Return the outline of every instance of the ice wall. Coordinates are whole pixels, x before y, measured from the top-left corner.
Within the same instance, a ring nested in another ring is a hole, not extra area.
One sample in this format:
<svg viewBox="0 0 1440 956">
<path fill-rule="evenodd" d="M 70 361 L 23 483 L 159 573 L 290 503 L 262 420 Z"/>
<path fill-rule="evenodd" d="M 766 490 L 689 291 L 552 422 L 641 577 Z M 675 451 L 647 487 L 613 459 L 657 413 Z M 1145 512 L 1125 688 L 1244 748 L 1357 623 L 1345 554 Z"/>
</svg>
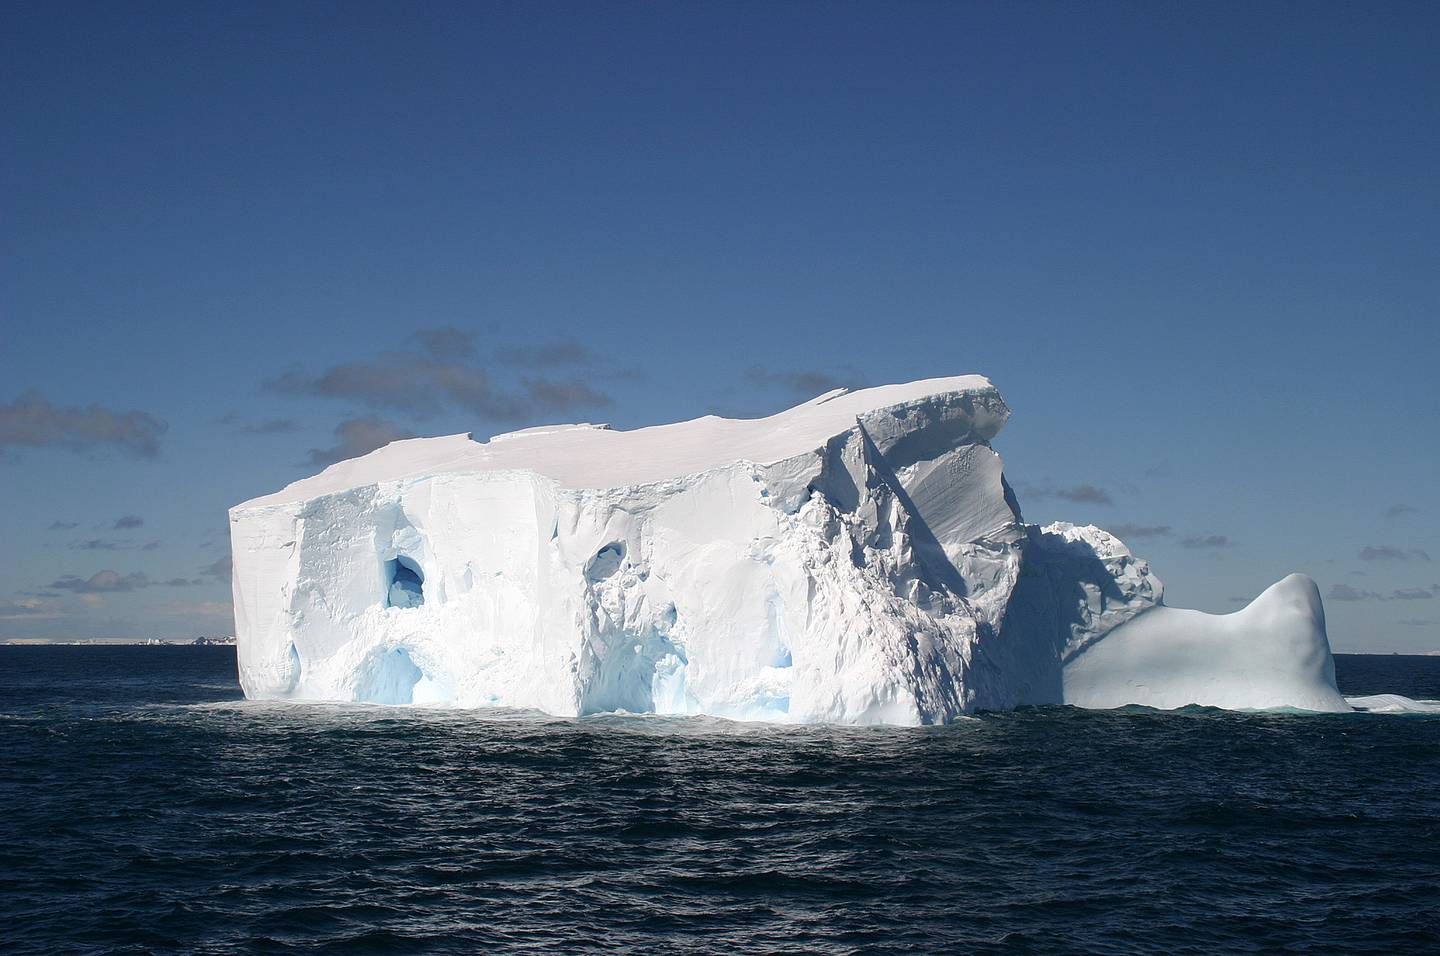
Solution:
<svg viewBox="0 0 1440 956">
<path fill-rule="evenodd" d="M 234 585 L 241 680 L 248 696 L 537 709 L 562 716 L 617 710 L 788 721 L 935 724 L 978 709 L 1066 701 L 1111 706 L 1095 673 L 1123 673 L 1131 652 L 1092 653 L 1156 614 L 1197 614 L 1160 608 L 1160 582 L 1120 542 L 1097 528 L 1025 526 L 991 442 L 1010 414 L 996 389 L 980 376 L 965 376 L 826 395 L 770 418 L 744 421 L 715 418 L 626 432 L 584 425 L 531 429 L 478 442 L 465 435 L 398 442 L 231 510 Z M 1204 650 L 1174 679 L 1194 682 Z M 1328 662 L 1322 617 L 1309 623 Z M 1322 699 L 1299 691 L 1286 704 Z M 1161 706 L 1188 694 L 1181 683 Z"/>
</svg>

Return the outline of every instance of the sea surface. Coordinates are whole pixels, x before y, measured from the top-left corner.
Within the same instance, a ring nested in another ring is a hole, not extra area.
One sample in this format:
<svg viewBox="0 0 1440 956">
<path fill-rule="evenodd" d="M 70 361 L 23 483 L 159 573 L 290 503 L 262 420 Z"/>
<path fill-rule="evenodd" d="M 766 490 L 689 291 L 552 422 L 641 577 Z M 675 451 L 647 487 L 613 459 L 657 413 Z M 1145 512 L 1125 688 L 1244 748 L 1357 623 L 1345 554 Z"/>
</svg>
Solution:
<svg viewBox="0 0 1440 956">
<path fill-rule="evenodd" d="M 755 953 L 1440 954 L 1440 713 L 1240 714 L 1212 710 L 1087 712 L 1060 707 L 992 714 L 935 729 L 782 727 L 715 720 L 605 716 L 566 721 L 530 714 L 269 704 L 242 701 L 230 647 L 0 647 L 0 951 L 6 954 L 113 953 Z M 1338 656 L 1342 692 L 1440 699 L 1440 657 Z"/>
</svg>

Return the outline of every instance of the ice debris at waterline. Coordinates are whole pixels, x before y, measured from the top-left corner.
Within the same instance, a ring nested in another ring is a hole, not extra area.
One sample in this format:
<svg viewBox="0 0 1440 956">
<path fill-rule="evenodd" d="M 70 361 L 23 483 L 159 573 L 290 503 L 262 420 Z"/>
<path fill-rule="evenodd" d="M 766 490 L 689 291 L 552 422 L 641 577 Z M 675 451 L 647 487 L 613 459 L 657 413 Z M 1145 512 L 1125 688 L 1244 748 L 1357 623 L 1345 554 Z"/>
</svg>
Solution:
<svg viewBox="0 0 1440 956">
<path fill-rule="evenodd" d="M 1350 710 L 1336 689 L 1319 593 L 1310 578 L 1292 574 L 1236 614 L 1214 615 L 1162 606 L 1162 582 L 1117 538 L 1095 526 L 1026 525 L 991 442 L 1010 414 L 998 391 L 982 376 L 963 376 L 827 394 L 766 419 L 734 420 L 713 417 L 627 432 L 589 424 L 531 428 L 478 442 L 466 435 L 399 441 L 231 509 L 240 680 L 248 697 L 533 708 L 556 715 L 622 711 L 803 722 L 922 724 L 944 722 L 974 710 L 1061 702 L 1102 709 L 1125 704 Z"/>
</svg>

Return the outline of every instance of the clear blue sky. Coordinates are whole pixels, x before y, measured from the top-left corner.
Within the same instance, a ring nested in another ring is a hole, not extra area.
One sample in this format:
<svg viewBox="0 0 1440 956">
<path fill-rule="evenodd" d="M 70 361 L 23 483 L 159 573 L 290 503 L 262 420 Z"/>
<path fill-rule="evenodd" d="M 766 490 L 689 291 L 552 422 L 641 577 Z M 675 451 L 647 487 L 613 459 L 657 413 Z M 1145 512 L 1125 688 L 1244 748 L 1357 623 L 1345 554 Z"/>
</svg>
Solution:
<svg viewBox="0 0 1440 956">
<path fill-rule="evenodd" d="M 1170 604 L 1228 611 L 1292 569 L 1320 580 L 1337 650 L 1440 650 L 1440 434 L 1436 370 L 1440 355 L 1440 6 L 1417 3 L 827 4 L 12 4 L 0 35 L 0 256 L 0 484 L 0 638 L 229 634 L 224 509 L 392 435 L 500 431 L 551 420 L 606 420 L 622 428 L 707 413 L 768 414 L 834 381 L 864 384 L 970 371 L 990 375 L 1015 411 L 997 443 L 1030 521 L 1062 518 L 1120 528 L 1167 584 Z"/>
</svg>

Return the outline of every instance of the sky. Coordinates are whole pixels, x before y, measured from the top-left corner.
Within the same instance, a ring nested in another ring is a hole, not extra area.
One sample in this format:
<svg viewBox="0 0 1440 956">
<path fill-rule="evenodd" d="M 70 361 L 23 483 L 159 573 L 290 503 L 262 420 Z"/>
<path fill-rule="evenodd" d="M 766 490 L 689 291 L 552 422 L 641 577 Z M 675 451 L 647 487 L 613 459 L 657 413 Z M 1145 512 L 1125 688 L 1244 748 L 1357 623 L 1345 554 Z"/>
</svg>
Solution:
<svg viewBox="0 0 1440 956">
<path fill-rule="evenodd" d="M 705 415 L 763 416 L 829 389 L 978 371 L 998 384 L 1014 415 L 995 441 L 1028 520 L 1092 522 L 1118 532 L 1166 583 L 1167 604 L 1229 612 L 1292 570 L 1319 581 L 1336 651 L 1440 651 L 1440 385 L 1440 61 L 1434 54 L 1440 6 L 1418 3 L 840 3 L 152 4 L 12 4 L 0 35 L 0 539 L 0 639 L 179 638 L 232 633 L 226 508 L 397 437 L 471 432 L 480 437 L 551 421 L 603 421 L 626 428 Z"/>
</svg>

